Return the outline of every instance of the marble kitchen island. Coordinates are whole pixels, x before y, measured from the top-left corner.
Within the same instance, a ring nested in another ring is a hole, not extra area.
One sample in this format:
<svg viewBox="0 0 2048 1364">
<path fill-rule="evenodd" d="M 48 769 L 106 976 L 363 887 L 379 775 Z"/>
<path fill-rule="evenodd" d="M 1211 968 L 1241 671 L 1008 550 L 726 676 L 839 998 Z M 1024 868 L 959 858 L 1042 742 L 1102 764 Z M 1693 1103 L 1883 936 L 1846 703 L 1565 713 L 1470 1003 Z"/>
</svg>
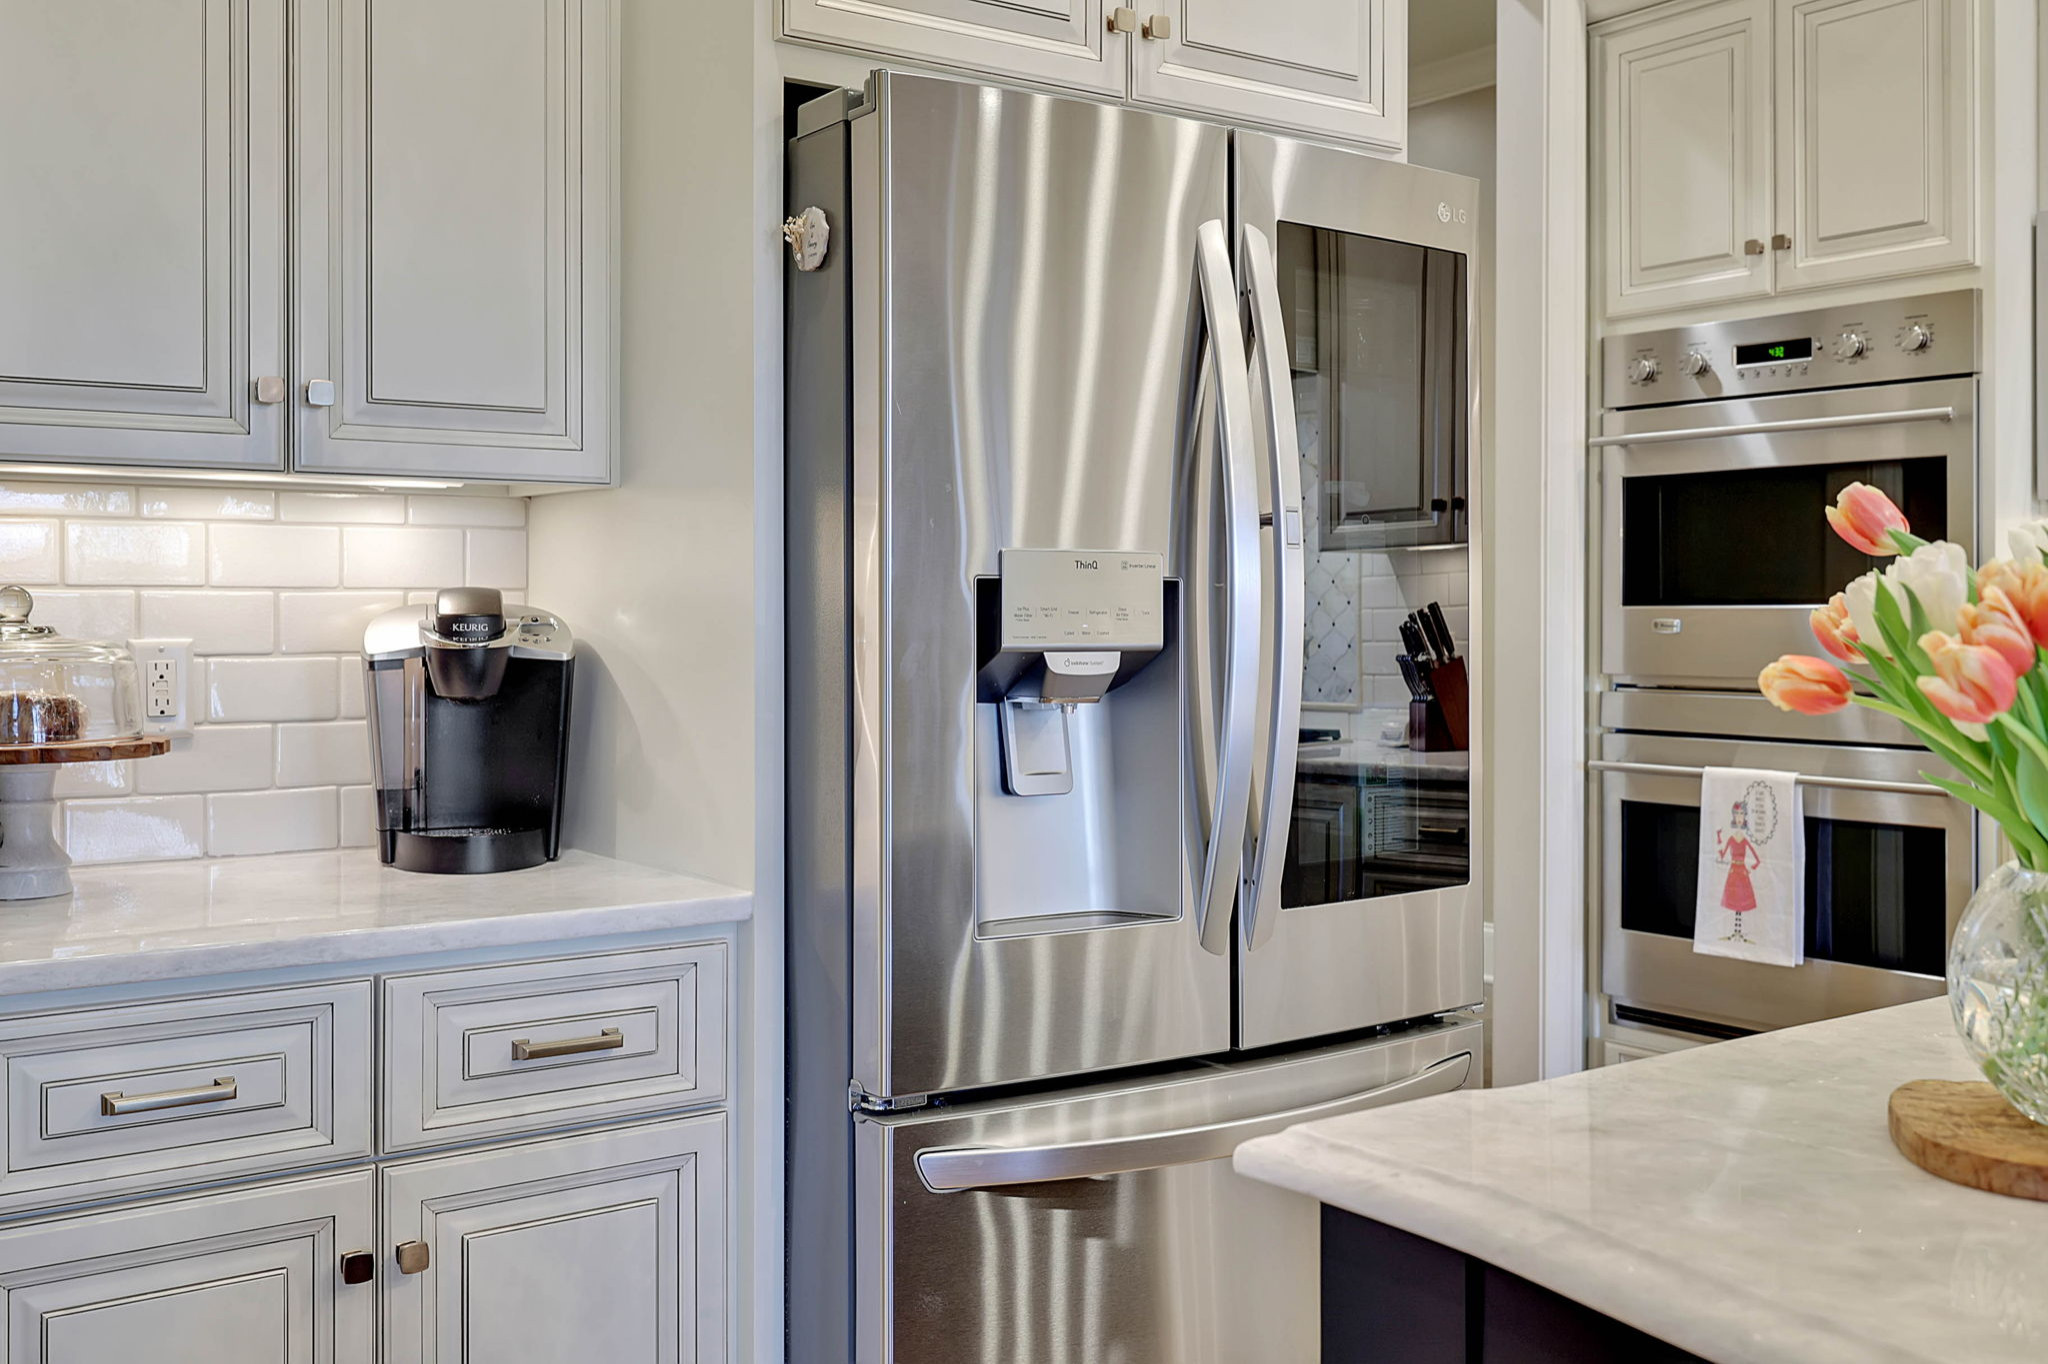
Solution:
<svg viewBox="0 0 2048 1364">
<path fill-rule="evenodd" d="M 1402 1348 L 1370 1356 L 1379 1364 L 1438 1359 L 1593 1360 L 1707 1359 L 1722 1364 L 1881 1364 L 1962 1360 L 1987 1364 L 2048 1359 L 2048 1206 L 1982 1192 L 1929 1176 L 1895 1152 L 1885 1126 L 1888 1093 L 1905 1080 L 1977 1078 L 1952 1031 L 1946 999 L 1936 999 L 1518 1087 L 1467 1091 L 1299 1126 L 1238 1148 L 1239 1171 L 1324 1202 L 1325 1360 L 1344 1359 L 1375 1293 L 1358 1255 L 1389 1255 L 1411 1274 L 1440 1247 L 1464 1272 L 1439 1276 L 1433 1325 L 1401 1333 Z M 1466 1323 L 1485 1331 L 1484 1353 L 1465 1354 Z M 1424 1283 L 1411 1285 L 1401 1315 L 1415 1323 Z M 1544 1341 L 1549 1325 L 1585 1341 Z"/>
</svg>

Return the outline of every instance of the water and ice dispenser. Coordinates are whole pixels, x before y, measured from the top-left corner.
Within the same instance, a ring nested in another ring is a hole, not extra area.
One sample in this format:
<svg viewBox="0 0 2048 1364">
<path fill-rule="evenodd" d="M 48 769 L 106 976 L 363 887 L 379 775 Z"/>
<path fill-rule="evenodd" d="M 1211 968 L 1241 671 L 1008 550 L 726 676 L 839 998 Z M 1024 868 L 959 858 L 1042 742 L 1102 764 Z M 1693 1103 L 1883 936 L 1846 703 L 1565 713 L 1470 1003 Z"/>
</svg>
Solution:
<svg viewBox="0 0 2048 1364">
<path fill-rule="evenodd" d="M 1147 552 L 1005 549 L 997 578 L 979 584 L 976 865 L 982 931 L 1029 932 L 1180 913 L 1180 672 L 1174 661 L 1174 584 L 1165 579 L 1163 555 Z"/>
</svg>

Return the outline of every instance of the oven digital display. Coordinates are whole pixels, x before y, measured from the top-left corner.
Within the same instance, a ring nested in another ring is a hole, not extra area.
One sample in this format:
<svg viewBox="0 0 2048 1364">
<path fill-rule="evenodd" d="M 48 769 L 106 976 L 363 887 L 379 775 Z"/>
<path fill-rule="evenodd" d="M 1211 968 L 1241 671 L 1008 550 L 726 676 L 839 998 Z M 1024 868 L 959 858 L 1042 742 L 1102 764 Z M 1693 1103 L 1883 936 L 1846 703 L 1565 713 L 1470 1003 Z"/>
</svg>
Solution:
<svg viewBox="0 0 2048 1364">
<path fill-rule="evenodd" d="M 1742 344 L 1735 345 L 1735 362 L 1738 367 L 1765 365 L 1794 361 L 1810 360 L 1814 351 L 1812 338 L 1801 339 Z"/>
</svg>

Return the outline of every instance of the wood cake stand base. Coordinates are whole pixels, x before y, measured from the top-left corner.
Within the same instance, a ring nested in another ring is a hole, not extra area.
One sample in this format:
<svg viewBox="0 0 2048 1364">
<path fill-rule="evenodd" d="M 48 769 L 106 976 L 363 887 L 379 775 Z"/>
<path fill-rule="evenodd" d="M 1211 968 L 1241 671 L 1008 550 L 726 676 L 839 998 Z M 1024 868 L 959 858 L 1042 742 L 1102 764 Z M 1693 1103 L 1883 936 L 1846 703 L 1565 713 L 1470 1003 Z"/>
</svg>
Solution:
<svg viewBox="0 0 2048 1364">
<path fill-rule="evenodd" d="M 2035 1123 L 2016 1110 L 1988 1083 L 1916 1079 L 1894 1090 L 1889 1101 L 1889 1131 L 1896 1148 L 1915 1164 L 1949 1181 L 2009 1196 L 2048 1201 L 2048 1127 Z"/>
<path fill-rule="evenodd" d="M 55 833 L 54 781 L 59 763 L 107 761 L 159 755 L 169 750 L 168 738 L 154 736 L 97 742 L 79 741 L 37 745 L 0 745 L 0 900 L 34 899 L 68 894 L 71 890 L 70 858 Z"/>
</svg>

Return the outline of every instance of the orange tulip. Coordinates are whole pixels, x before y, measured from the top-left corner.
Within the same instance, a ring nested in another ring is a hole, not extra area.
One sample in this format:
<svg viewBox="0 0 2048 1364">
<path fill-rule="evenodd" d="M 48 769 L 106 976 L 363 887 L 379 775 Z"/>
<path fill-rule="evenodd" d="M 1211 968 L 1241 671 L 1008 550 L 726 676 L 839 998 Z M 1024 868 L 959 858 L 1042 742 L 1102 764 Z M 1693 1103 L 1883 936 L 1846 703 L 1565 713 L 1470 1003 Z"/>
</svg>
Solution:
<svg viewBox="0 0 2048 1364">
<path fill-rule="evenodd" d="M 1837 592 L 1827 604 L 1811 612 L 1811 627 L 1817 640 L 1828 654 L 1844 661 L 1855 662 L 1861 660 L 1861 653 L 1857 646 L 1861 637 L 1849 613 L 1845 595 Z"/>
<path fill-rule="evenodd" d="M 1809 656 L 1787 655 L 1764 667 L 1757 682 L 1763 695 L 1780 709 L 1811 715 L 1825 714 L 1841 709 L 1849 703 L 1851 684 L 1841 670 L 1825 660 Z"/>
<path fill-rule="evenodd" d="M 2007 594 L 1996 585 L 1980 586 L 1980 601 L 1974 604 L 1966 603 L 1959 609 L 1960 637 L 1965 644 L 1990 648 L 1998 653 L 2017 675 L 2023 675 L 2033 666 L 2037 656 L 2037 647 L 2027 624 Z"/>
<path fill-rule="evenodd" d="M 1994 588 L 2003 594 L 2037 645 L 2048 647 L 2048 567 L 2040 562 L 1999 560 L 1986 564 L 1979 572 L 1979 595 Z"/>
<path fill-rule="evenodd" d="M 1993 648 L 1968 644 L 1940 632 L 1930 632 L 1920 639 L 1920 648 L 1927 653 L 1936 676 L 1916 678 L 1918 687 L 1941 713 L 1960 723 L 1985 724 L 2010 708 L 2016 699 L 2017 676 L 2009 663 Z"/>
<path fill-rule="evenodd" d="M 1909 531 L 1908 519 L 1884 493 L 1861 482 L 1852 482 L 1840 492 L 1835 506 L 1825 509 L 1828 521 L 1843 539 L 1861 552 L 1871 555 L 1892 555 L 1898 553 L 1898 547 L 1890 540 L 1889 531 Z"/>
</svg>

